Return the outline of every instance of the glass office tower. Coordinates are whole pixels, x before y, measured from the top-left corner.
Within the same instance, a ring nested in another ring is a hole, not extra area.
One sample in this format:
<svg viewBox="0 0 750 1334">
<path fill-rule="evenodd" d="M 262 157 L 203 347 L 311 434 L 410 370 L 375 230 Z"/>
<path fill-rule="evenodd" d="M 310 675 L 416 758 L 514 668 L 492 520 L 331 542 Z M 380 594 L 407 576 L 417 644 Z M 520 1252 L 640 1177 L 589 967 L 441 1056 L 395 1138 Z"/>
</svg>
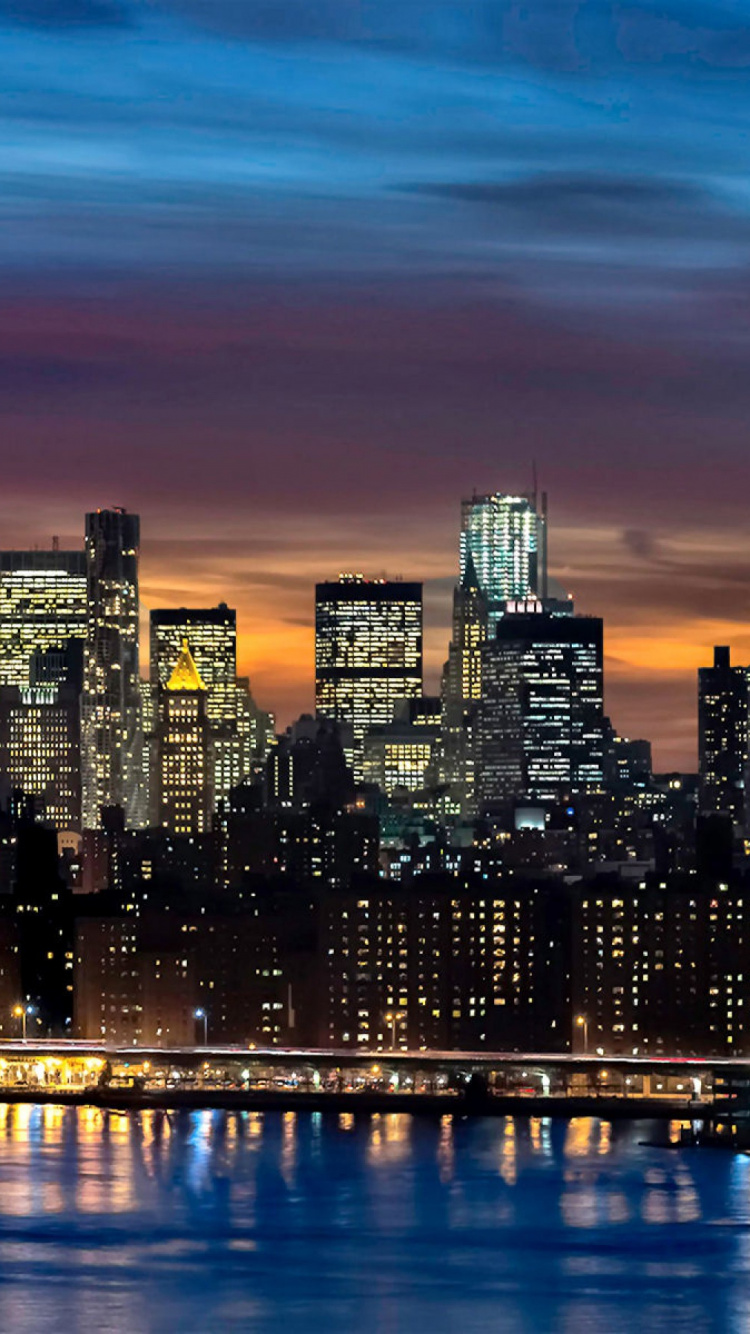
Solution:
<svg viewBox="0 0 750 1334">
<path fill-rule="evenodd" d="M 543 497 L 541 514 L 537 511 L 536 498 L 499 494 L 477 495 L 462 502 L 462 514 L 460 548 L 460 571 L 462 583 L 466 578 L 472 562 L 479 586 L 488 603 L 489 637 L 494 635 L 495 626 L 503 613 L 503 604 L 509 600 L 547 597 L 546 502 Z"/>
</svg>

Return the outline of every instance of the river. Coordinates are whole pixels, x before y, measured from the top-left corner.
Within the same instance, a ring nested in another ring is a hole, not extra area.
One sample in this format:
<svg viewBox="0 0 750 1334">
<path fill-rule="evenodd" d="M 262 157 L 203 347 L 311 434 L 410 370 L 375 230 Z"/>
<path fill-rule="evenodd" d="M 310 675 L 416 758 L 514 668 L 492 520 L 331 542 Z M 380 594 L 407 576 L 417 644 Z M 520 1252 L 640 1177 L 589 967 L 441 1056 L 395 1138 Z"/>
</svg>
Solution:
<svg viewBox="0 0 750 1334">
<path fill-rule="evenodd" d="M 750 1158 L 714 1150 L 666 1151 L 639 1143 L 657 1131 L 641 1122 L 611 1126 L 596 1120 L 424 1120 L 403 1115 L 363 1117 L 286 1113 L 110 1113 L 91 1109 L 0 1105 L 0 1330 L 16 1334 L 163 1334 L 219 1334 L 223 1331 L 345 1332 L 500 1331 L 504 1334 L 632 1334 L 637 1331 L 731 1332 L 750 1329 Z"/>
</svg>

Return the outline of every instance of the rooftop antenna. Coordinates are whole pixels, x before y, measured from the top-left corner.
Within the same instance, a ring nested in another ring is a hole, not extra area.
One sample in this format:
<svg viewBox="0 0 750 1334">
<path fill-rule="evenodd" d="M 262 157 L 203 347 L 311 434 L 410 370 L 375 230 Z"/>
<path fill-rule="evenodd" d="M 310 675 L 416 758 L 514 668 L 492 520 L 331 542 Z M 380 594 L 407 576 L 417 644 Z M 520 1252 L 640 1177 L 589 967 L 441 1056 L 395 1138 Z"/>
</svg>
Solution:
<svg viewBox="0 0 750 1334">
<path fill-rule="evenodd" d="M 536 460 L 532 460 L 532 498 L 534 509 L 537 509 L 538 484 Z"/>
<path fill-rule="evenodd" d="M 52 540 L 52 550 L 55 552 L 59 552 L 60 547 L 58 535 L 53 535 Z"/>
</svg>

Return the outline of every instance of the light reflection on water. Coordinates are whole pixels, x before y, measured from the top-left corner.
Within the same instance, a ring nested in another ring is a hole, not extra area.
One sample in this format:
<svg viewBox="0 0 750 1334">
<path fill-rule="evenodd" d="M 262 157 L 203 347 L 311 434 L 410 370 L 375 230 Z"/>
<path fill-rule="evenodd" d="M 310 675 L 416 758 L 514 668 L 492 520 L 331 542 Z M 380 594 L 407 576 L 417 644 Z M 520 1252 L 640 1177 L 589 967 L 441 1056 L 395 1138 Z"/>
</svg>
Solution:
<svg viewBox="0 0 750 1334">
<path fill-rule="evenodd" d="M 636 1320 L 647 1330 L 744 1332 L 750 1321 L 750 1159 L 729 1152 L 661 1149 L 642 1144 L 661 1132 L 644 1124 L 606 1124 L 594 1119 L 420 1120 L 398 1115 L 373 1116 L 197 1112 L 118 1114 L 89 1109 L 0 1105 L 0 1329 L 19 1334 L 90 1331 L 114 1334 L 237 1330 L 374 1331 L 561 1331 L 565 1334 L 625 1334 Z"/>
</svg>

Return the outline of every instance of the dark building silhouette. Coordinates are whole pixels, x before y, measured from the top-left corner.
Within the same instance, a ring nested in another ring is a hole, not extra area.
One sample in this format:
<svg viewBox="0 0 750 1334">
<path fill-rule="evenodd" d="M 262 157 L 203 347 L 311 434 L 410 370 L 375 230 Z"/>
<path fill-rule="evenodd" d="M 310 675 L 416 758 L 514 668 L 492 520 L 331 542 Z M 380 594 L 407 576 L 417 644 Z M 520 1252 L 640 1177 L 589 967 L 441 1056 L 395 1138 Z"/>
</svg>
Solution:
<svg viewBox="0 0 750 1334">
<path fill-rule="evenodd" d="M 748 702 L 748 668 L 731 666 L 730 649 L 722 646 L 714 649 L 713 667 L 698 669 L 698 688 L 699 810 L 701 814 L 727 814 L 738 829 L 745 828 L 747 815 L 746 794 L 750 716 Z"/>
</svg>

